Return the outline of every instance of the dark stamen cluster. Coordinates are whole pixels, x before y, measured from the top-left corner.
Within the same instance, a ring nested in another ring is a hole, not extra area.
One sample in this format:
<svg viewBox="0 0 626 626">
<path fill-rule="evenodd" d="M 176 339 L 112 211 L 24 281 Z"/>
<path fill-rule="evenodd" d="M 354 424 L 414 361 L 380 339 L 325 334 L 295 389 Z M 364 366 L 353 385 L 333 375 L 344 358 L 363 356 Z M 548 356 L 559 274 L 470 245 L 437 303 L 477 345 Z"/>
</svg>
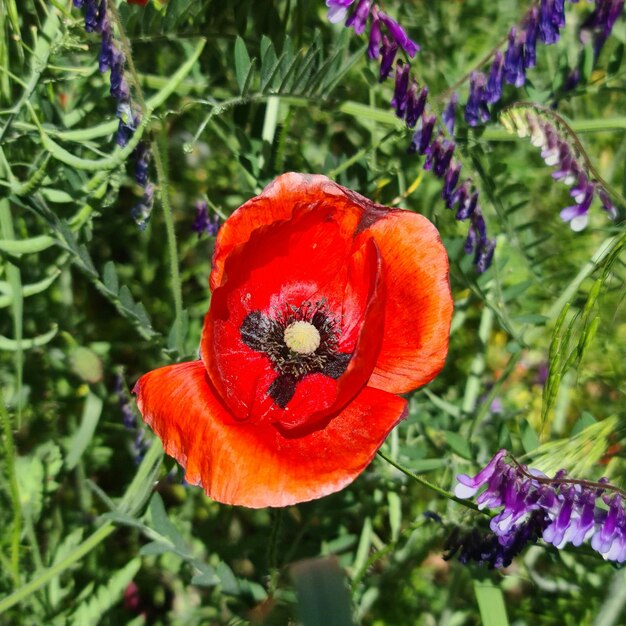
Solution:
<svg viewBox="0 0 626 626">
<path fill-rule="evenodd" d="M 304 300 L 299 306 L 287 305 L 281 311 L 274 311 L 272 316 L 267 316 L 259 311 L 253 311 L 246 316 L 240 330 L 242 340 L 248 347 L 267 356 L 270 360 L 278 375 L 268 390 L 268 394 L 283 409 L 294 395 L 297 383 L 307 375 L 313 373 L 321 373 L 336 380 L 344 373 L 352 355 L 336 351 L 339 335 L 338 321 L 328 313 L 324 299 L 313 303 Z M 285 331 L 291 324 L 301 321 L 312 324 L 317 330 L 320 336 L 320 345 L 316 350 L 308 354 L 294 352 L 286 345 L 284 337 Z"/>
</svg>

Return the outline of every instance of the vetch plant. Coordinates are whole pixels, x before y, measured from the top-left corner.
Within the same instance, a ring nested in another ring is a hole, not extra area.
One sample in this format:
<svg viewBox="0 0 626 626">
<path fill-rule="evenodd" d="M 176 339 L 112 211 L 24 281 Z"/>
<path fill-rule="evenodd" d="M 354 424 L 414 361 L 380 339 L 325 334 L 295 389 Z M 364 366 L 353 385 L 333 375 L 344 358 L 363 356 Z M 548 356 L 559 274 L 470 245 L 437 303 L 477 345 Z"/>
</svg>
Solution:
<svg viewBox="0 0 626 626">
<path fill-rule="evenodd" d="M 605 183 L 591 163 L 580 142 L 562 117 L 550 110 L 533 104 L 522 103 L 510 106 L 501 113 L 500 121 L 509 131 L 516 132 L 520 138 L 529 137 L 533 146 L 541 149 L 541 155 L 547 165 L 558 169 L 551 174 L 554 179 L 562 182 L 571 188 L 570 195 L 576 203 L 561 210 L 560 215 L 564 222 L 568 222 L 573 231 L 581 231 L 587 226 L 589 209 L 594 198 L 599 198 L 610 219 L 615 220 L 618 216 L 617 208 L 611 199 L 611 195 L 622 198 Z"/>
<path fill-rule="evenodd" d="M 530 541 L 540 534 L 544 541 L 560 549 L 570 543 L 577 547 L 589 540 L 593 549 L 601 554 L 604 559 L 621 563 L 626 561 L 626 515 L 624 499 L 625 492 L 610 484 L 605 479 L 595 482 L 570 478 L 564 470 L 558 471 L 552 479 L 541 472 L 507 459 L 508 451 L 502 448 L 476 476 L 458 475 L 455 496 L 462 498 L 469 498 L 477 495 L 476 501 L 480 509 L 503 508 L 490 522 L 490 527 L 501 546 L 520 545 L 520 535 Z M 503 557 L 500 565 L 504 565 L 511 560 Z"/>
</svg>

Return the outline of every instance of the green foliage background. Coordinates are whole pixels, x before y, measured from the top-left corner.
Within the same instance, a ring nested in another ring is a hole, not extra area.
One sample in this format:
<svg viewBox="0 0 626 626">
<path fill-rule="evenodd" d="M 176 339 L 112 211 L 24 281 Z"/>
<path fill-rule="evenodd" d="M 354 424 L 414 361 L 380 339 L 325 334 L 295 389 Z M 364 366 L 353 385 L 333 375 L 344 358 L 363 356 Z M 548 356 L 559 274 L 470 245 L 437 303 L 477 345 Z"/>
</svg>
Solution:
<svg viewBox="0 0 626 626">
<path fill-rule="evenodd" d="M 130 151 L 114 147 L 115 106 L 97 66 L 98 36 L 85 34 L 81 12 L 60 1 L 2 0 L 0 7 L 0 376 L 3 443 L 0 459 L 0 624 L 289 624 L 395 624 L 445 625 L 500 624 L 609 625 L 626 623 L 623 570 L 613 568 L 587 549 L 557 551 L 541 544 L 530 548 L 502 573 L 442 560 L 442 544 L 451 524 L 485 525 L 484 518 L 417 482 L 379 456 L 351 487 L 321 500 L 278 511 L 221 506 L 182 482 L 182 471 L 153 442 L 139 464 L 133 442 L 139 434 L 152 443 L 152 433 L 124 428 L 114 380 L 120 373 L 130 388 L 141 374 L 163 364 L 195 357 L 210 294 L 207 284 L 213 238 L 192 233 L 195 201 L 203 197 L 222 219 L 283 171 L 319 172 L 379 202 L 418 211 L 436 222 L 449 252 L 455 312 L 449 357 L 444 371 L 431 385 L 411 395 L 409 416 L 382 447 L 386 457 L 450 492 L 457 472 L 473 472 L 502 446 L 545 472 L 565 467 L 574 475 L 626 484 L 624 453 L 624 228 L 594 206 L 588 230 L 573 234 L 557 213 L 569 202 L 565 186 L 555 184 L 535 149 L 494 123 L 471 131 L 461 124 L 457 136 L 466 170 L 474 174 L 491 235 L 499 237 L 494 265 L 480 276 L 462 250 L 466 230 L 440 200 L 441 182 L 422 170 L 419 159 L 405 152 L 411 137 L 390 111 L 391 83 L 378 85 L 376 67 L 366 61 L 365 40 L 326 20 L 324 2 L 285 0 L 173 0 L 141 6 L 118 6 L 150 112 L 138 133 L 159 143 L 164 168 L 150 175 L 161 187 L 147 230 L 139 232 L 129 214 L 142 192 L 134 183 Z M 581 3 L 567 6 L 568 27 L 558 45 L 538 48 L 538 65 L 521 91 L 507 85 L 501 106 L 522 100 L 553 106 L 568 119 L 603 177 L 625 196 L 626 86 L 623 58 L 626 27 L 622 16 L 598 60 L 578 40 L 577 29 L 592 8 Z M 385 7 L 423 47 L 412 67 L 439 107 L 452 84 L 467 98 L 467 76 L 528 10 L 524 2 L 480 0 L 429 2 L 391 2 Z M 578 63 L 582 80 L 574 90 L 565 89 L 568 74 Z M 442 516 L 441 525 L 423 516 L 428 510 Z M 330 617 L 315 615 L 318 606 L 327 606 Z"/>
</svg>

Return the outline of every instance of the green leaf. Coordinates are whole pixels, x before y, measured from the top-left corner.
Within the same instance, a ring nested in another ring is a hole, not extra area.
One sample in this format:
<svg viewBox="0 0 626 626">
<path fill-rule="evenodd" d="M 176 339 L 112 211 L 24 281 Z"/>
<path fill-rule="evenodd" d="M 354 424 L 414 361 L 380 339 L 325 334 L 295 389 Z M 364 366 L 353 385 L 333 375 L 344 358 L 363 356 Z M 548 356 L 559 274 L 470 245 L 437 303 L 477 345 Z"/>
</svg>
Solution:
<svg viewBox="0 0 626 626">
<path fill-rule="evenodd" d="M 103 402 L 100 398 L 91 392 L 89 392 L 85 400 L 80 427 L 73 437 L 68 447 L 68 453 L 65 460 L 66 469 L 70 470 L 75 467 L 92 439 L 102 412 Z"/>
<path fill-rule="evenodd" d="M 108 261 L 104 266 L 103 275 L 103 281 L 106 288 L 114 295 L 118 296 L 119 284 L 117 274 L 114 263 L 112 261 Z"/>
<path fill-rule="evenodd" d="M 482 622 L 482 626 L 508 626 L 508 618 L 502 590 L 489 581 L 478 581 L 474 580 L 474 589 Z"/>
<path fill-rule="evenodd" d="M 526 453 L 531 452 L 537 448 L 539 444 L 539 437 L 530 423 L 526 422 L 527 423 L 523 426 L 522 437 L 522 445 Z"/>
<path fill-rule="evenodd" d="M 400 497 L 395 491 L 388 491 L 387 496 L 389 507 L 389 519 L 392 541 L 396 541 L 398 538 L 400 533 L 402 520 L 402 502 Z"/>
<path fill-rule="evenodd" d="M 60 575 L 53 577 L 48 587 L 48 599 L 52 608 L 57 607 L 65 597 L 67 597 L 73 589 L 75 584 L 73 577 L 67 577 L 62 579 Z M 79 546 L 83 538 L 84 529 L 80 527 L 75 529 L 65 537 L 56 549 L 53 561 L 51 565 L 53 566 L 57 564 L 67 557 L 73 550 Z"/>
<path fill-rule="evenodd" d="M 171 551 L 172 547 L 164 543 L 158 541 L 154 541 L 149 543 L 142 546 L 139 552 L 141 556 L 158 556 Z"/>
<path fill-rule="evenodd" d="M 27 284 L 23 285 L 21 292 L 22 297 L 28 297 L 42 292 L 48 288 L 56 279 L 61 274 L 60 270 L 56 269 L 51 275 L 35 283 Z M 12 305 L 13 300 L 13 290 L 11 284 L 5 281 L 0 281 L 0 291 L 3 295 L 0 295 L 0 308 Z"/>
<path fill-rule="evenodd" d="M 290 569 L 297 595 L 297 613 L 303 626 L 354 626 L 351 603 L 344 574 L 334 558 L 304 560 L 295 564 Z"/>
<path fill-rule="evenodd" d="M 23 254 L 31 254 L 41 252 L 57 244 L 57 240 L 47 235 L 42 235 L 19 240 L 5 239 L 0 239 L 0 251 L 19 257 Z"/>
<path fill-rule="evenodd" d="M 217 585 L 220 581 L 214 573 L 210 572 L 201 572 L 203 573 L 196 574 L 192 577 L 191 582 L 192 585 L 209 587 L 213 587 Z"/>
<path fill-rule="evenodd" d="M 33 338 L 25 339 L 19 341 L 5 337 L 0 334 L 0 350 L 12 351 L 25 350 L 43 346 L 50 342 L 56 335 L 58 331 L 58 327 L 55 324 L 52 329 L 46 333 Z"/>
<path fill-rule="evenodd" d="M 468 440 L 459 434 L 451 431 L 443 431 L 448 444 L 453 451 L 462 457 L 471 460 L 472 456 Z"/>
<path fill-rule="evenodd" d="M 159 439 L 155 438 L 152 443 L 141 462 L 139 468 L 119 505 L 119 511 L 126 514 L 132 515 L 137 513 L 142 510 L 152 491 L 154 483 L 159 472 L 163 457 L 163 452 L 162 445 Z"/>
<path fill-rule="evenodd" d="M 37 522 L 41 514 L 43 503 L 44 479 L 44 469 L 43 464 L 39 458 L 32 456 L 25 457 L 18 457 L 15 464 L 16 474 L 19 487 L 20 503 L 23 513 L 28 516 L 34 525 Z"/>
<path fill-rule="evenodd" d="M 231 595 L 238 595 L 240 592 L 239 582 L 228 565 L 221 561 L 217 566 L 216 570 L 213 572 L 212 568 L 206 568 L 202 575 L 208 579 L 213 581 L 217 577 L 222 588 L 223 593 Z"/>
<path fill-rule="evenodd" d="M 235 42 L 234 51 L 235 74 L 240 93 L 244 94 L 244 89 L 246 85 L 251 68 L 251 61 L 244 40 L 238 35 Z"/>
<path fill-rule="evenodd" d="M 39 190 L 42 195 L 48 202 L 60 204 L 74 204 L 74 198 L 68 193 L 62 190 L 49 188 L 46 187 Z"/>
</svg>

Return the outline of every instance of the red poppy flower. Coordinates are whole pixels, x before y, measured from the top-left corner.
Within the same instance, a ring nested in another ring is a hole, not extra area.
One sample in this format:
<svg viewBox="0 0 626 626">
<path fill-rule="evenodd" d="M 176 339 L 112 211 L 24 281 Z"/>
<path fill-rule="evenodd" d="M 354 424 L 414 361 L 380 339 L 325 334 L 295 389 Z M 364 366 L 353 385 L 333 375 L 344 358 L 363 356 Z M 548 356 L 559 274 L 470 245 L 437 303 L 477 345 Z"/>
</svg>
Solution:
<svg viewBox="0 0 626 626">
<path fill-rule="evenodd" d="M 186 468 L 186 481 L 202 485 L 208 495 L 219 502 L 254 507 L 283 506 L 327 495 L 351 483 L 367 466 L 392 428 L 406 415 L 407 400 L 399 396 L 429 382 L 441 370 L 446 356 L 452 309 L 446 254 L 435 226 L 417 213 L 380 206 L 322 176 L 288 173 L 275 180 L 261 194 L 242 205 L 224 224 L 218 233 L 211 277 L 212 301 L 204 322 L 199 361 L 168 366 L 143 375 L 134 388 L 143 418 L 163 441 L 165 450 Z"/>
<path fill-rule="evenodd" d="M 126 0 L 131 4 L 138 4 L 142 6 L 145 6 L 148 2 L 150 0 Z"/>
</svg>

